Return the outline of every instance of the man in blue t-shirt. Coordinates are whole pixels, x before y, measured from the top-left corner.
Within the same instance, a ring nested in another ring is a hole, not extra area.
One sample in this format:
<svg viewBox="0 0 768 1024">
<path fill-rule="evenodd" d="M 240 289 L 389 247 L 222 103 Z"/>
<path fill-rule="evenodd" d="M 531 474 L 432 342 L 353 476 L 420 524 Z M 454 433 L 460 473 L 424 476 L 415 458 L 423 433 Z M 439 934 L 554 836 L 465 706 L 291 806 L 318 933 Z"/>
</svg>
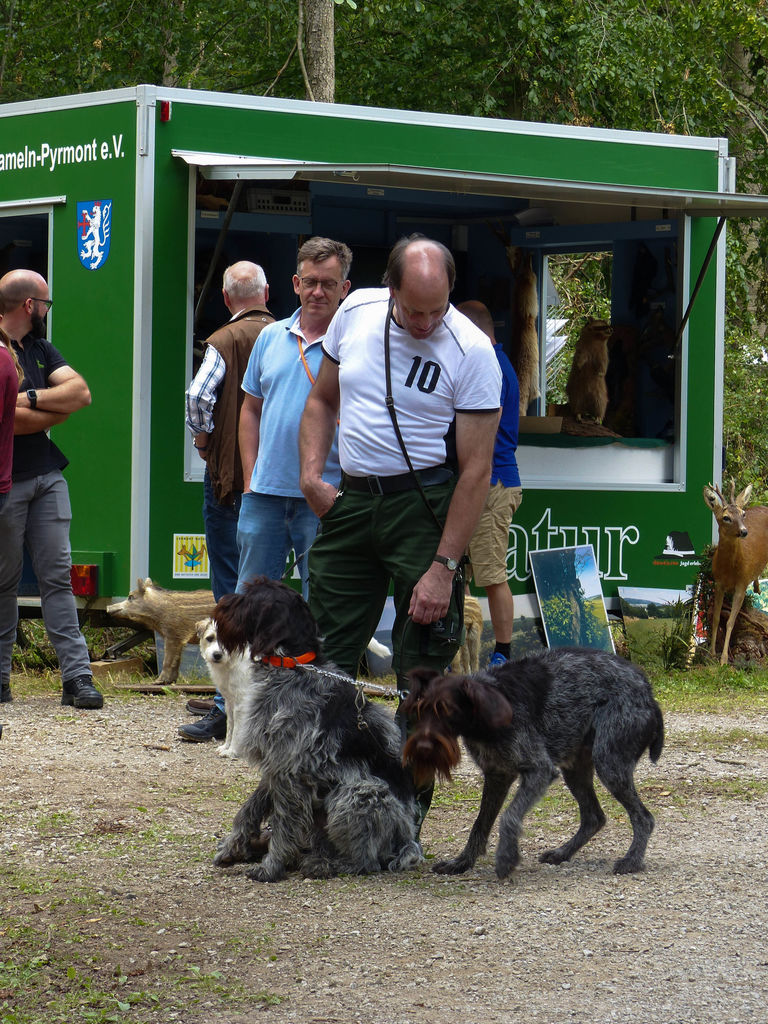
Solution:
<svg viewBox="0 0 768 1024">
<path fill-rule="evenodd" d="M 486 503 L 468 548 L 474 582 L 486 592 L 495 641 L 495 647 L 488 663 L 492 666 L 509 661 L 514 620 L 514 600 L 508 584 L 506 568 L 510 523 L 522 500 L 522 488 L 516 460 L 519 418 L 519 386 L 515 372 L 501 345 L 496 342 L 492 316 L 484 303 L 469 300 L 456 307 L 487 334 L 493 343 L 502 373 L 502 410 L 494 447 L 491 484 Z"/>
<path fill-rule="evenodd" d="M 307 553 L 315 537 L 318 521 L 299 488 L 299 425 L 306 400 L 322 360 L 322 342 L 332 317 L 351 286 L 348 277 L 353 255 L 344 243 L 316 236 L 303 244 L 297 255 L 297 271 L 293 278 L 293 287 L 301 306 L 292 316 L 267 327 L 257 338 L 241 385 L 245 395 L 240 418 L 239 440 L 245 485 L 238 524 L 239 563 L 237 592 L 256 574 L 278 579 L 283 576 L 289 551 L 295 552 L 305 599 L 308 595 Z M 326 481 L 337 487 L 341 474 L 335 440 L 322 474 Z"/>
</svg>

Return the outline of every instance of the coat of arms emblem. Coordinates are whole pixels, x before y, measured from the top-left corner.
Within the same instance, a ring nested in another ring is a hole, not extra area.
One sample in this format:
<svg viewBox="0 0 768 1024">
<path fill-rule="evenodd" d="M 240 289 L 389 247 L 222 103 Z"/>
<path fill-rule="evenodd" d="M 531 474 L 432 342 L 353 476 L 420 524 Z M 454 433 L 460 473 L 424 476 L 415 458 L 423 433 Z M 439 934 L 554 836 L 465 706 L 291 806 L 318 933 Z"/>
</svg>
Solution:
<svg viewBox="0 0 768 1024">
<path fill-rule="evenodd" d="M 97 270 L 106 262 L 110 249 L 111 220 L 112 200 L 102 200 L 77 202 L 77 243 L 80 262 L 88 270 Z"/>
</svg>

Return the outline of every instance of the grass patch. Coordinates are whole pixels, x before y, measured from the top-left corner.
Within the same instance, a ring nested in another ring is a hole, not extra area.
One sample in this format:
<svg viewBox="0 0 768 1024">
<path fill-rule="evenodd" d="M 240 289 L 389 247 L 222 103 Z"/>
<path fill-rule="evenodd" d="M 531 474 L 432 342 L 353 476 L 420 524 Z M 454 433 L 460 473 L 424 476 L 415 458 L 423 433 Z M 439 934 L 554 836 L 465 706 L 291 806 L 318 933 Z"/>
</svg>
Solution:
<svg viewBox="0 0 768 1024">
<path fill-rule="evenodd" d="M 20 619 L 17 638 L 17 642 L 14 646 L 12 666 L 14 673 L 31 673 L 49 670 L 54 671 L 59 667 L 55 651 L 41 618 Z M 133 627 L 125 626 L 95 626 L 86 621 L 81 628 L 88 647 L 91 660 L 99 660 L 107 648 L 116 643 L 124 641 L 131 637 L 135 631 Z M 157 674 L 157 660 L 154 642 L 148 639 L 130 649 L 130 655 L 141 658 L 147 674 Z"/>
<path fill-rule="evenodd" d="M 36 829 L 39 835 L 44 838 L 49 838 L 63 835 L 66 830 L 70 830 L 76 821 L 76 817 L 74 811 L 49 811 L 38 815 L 34 823 Z"/>
<path fill-rule="evenodd" d="M 479 806 L 481 797 L 482 787 L 459 779 L 455 779 L 449 783 L 440 783 L 435 788 L 431 806 L 435 808 L 454 806 L 469 803 Z"/>
<path fill-rule="evenodd" d="M 712 777 L 697 775 L 671 786 L 666 782 L 658 782 L 648 781 L 639 787 L 640 795 L 649 805 L 652 811 L 658 805 L 670 804 L 680 809 L 694 809 L 699 810 L 702 803 L 708 803 L 712 800 L 733 801 L 744 803 L 750 803 L 768 794 L 768 780 L 756 779 L 747 779 L 743 777 Z M 619 805 L 613 802 L 618 814 L 623 813 Z"/>
<path fill-rule="evenodd" d="M 724 666 L 716 665 L 696 666 L 686 670 L 671 671 L 648 670 L 656 697 L 663 709 L 668 711 L 718 713 L 726 714 L 732 712 L 768 712 L 768 669 L 756 665 Z"/>
<path fill-rule="evenodd" d="M 211 950 L 219 945 L 204 922 L 171 917 L 166 920 L 139 919 L 129 903 L 81 882 L 75 872 L 64 872 L 59 864 L 54 873 L 46 867 L 12 871 L 0 867 L 0 884 L 7 897 L 0 926 L 0 1021 L 4 1024 L 79 1024 L 85 1022 L 129 1021 L 133 1024 L 159 1024 L 205 1014 L 205 1007 L 216 1006 L 219 1011 L 242 1012 L 254 1003 L 264 1008 L 283 1002 L 286 997 L 263 988 L 254 993 L 231 960 L 224 961 Z M 247 970 L 256 959 L 274 960 L 274 924 L 265 932 L 244 928 L 237 940 L 247 949 Z M 30 894 L 56 889 L 62 898 L 31 903 Z"/>
<path fill-rule="evenodd" d="M 692 749 L 715 749 L 725 753 L 734 753 L 734 747 L 746 751 L 768 750 L 768 734 L 754 732 L 740 728 L 733 728 L 726 731 L 719 731 L 702 729 L 690 734 L 677 735 L 673 738 L 675 748 Z"/>
</svg>

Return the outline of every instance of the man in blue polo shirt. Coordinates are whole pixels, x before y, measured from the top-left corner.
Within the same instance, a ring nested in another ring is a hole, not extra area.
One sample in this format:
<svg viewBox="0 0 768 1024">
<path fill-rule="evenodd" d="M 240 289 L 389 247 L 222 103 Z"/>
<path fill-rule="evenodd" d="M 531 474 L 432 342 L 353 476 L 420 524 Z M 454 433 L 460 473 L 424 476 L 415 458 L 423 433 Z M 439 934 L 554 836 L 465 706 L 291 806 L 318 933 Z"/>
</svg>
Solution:
<svg viewBox="0 0 768 1024">
<path fill-rule="evenodd" d="M 516 458 L 519 422 L 519 386 L 515 372 L 500 343 L 496 342 L 492 314 L 482 302 L 470 300 L 457 306 L 458 310 L 479 327 L 492 341 L 502 374 L 502 410 L 495 440 L 490 488 L 483 510 L 468 547 L 474 583 L 486 591 L 495 643 L 489 662 L 490 667 L 509 661 L 514 621 L 514 601 L 507 579 L 507 559 L 510 523 L 522 500 L 522 489 Z"/>
<path fill-rule="evenodd" d="M 299 425 L 306 400 L 322 360 L 322 342 L 332 317 L 351 286 L 348 277 L 353 254 L 344 243 L 316 236 L 303 244 L 297 255 L 297 270 L 292 283 L 302 305 L 293 315 L 264 329 L 254 345 L 242 384 L 245 395 L 240 418 L 239 440 L 245 485 L 238 525 L 239 565 L 237 591 L 256 574 L 281 579 L 290 550 L 295 551 L 305 599 L 308 593 L 307 553 L 316 535 L 318 520 L 299 488 Z M 337 487 L 341 476 L 335 441 L 324 468 L 323 479 Z"/>
</svg>

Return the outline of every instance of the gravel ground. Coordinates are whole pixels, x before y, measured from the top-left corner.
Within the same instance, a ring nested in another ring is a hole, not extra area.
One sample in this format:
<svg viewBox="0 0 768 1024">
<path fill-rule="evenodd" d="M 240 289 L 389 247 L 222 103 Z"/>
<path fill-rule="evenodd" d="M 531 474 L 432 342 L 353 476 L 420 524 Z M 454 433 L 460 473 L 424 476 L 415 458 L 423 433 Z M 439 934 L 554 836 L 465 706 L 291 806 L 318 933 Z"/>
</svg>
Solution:
<svg viewBox="0 0 768 1024">
<path fill-rule="evenodd" d="M 196 1024 L 243 1024 L 263 1017 L 275 1022 L 397 1024 L 475 1022 L 701 1024 L 768 1021 L 768 944 L 765 939 L 768 830 L 768 715 L 666 715 L 667 746 L 658 765 L 640 763 L 638 787 L 657 819 L 643 874 L 613 877 L 610 865 L 629 845 L 628 823 L 621 809 L 606 797 L 609 824 L 569 865 L 540 865 L 537 854 L 574 830 L 574 808 L 560 782 L 528 820 L 522 843 L 522 863 L 511 880 L 499 883 L 493 872 L 492 851 L 467 876 L 443 877 L 424 869 L 406 875 L 307 881 L 294 877 L 275 885 L 252 883 L 239 867 L 220 872 L 211 866 L 216 836 L 226 831 L 240 802 L 254 786 L 254 772 L 245 765 L 218 757 L 215 746 L 179 742 L 175 727 L 187 720 L 182 697 L 111 697 L 100 712 L 63 709 L 54 696 L 39 694 L 0 707 L 3 790 L 0 844 L 0 1022 L 124 1020 L 139 1024 L 175 1020 Z M 452 786 L 439 788 L 421 838 L 428 858 L 458 851 L 477 812 L 478 776 L 466 758 Z M 118 1016 L 87 1017 L 85 1006 L 122 1005 Z M 19 987 L 20 966 L 37 952 L 42 958 Z"/>
</svg>

